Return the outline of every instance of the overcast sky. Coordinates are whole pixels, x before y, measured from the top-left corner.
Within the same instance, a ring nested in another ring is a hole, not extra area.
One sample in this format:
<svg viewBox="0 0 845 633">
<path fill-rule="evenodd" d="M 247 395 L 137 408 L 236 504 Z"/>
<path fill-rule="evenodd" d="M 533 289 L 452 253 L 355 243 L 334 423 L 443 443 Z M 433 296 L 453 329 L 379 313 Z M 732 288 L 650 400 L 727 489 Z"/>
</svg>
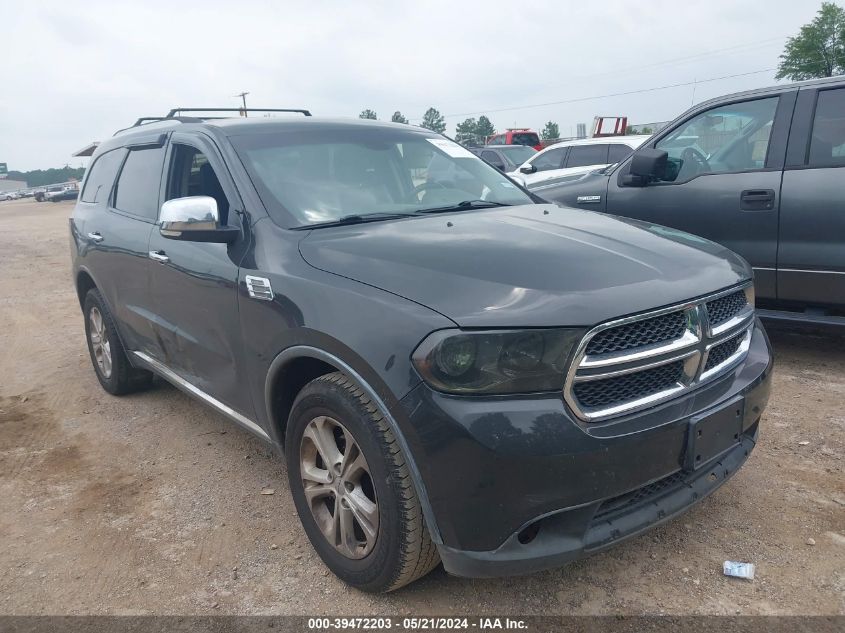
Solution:
<svg viewBox="0 0 845 633">
<path fill-rule="evenodd" d="M 0 40 L 4 57 L 0 74 L 0 160 L 16 171 L 85 163 L 69 155 L 91 141 L 103 139 L 141 116 L 162 115 L 175 106 L 239 106 L 235 93 L 249 90 L 248 105 L 258 107 L 306 107 L 317 116 L 356 116 L 363 108 L 372 108 L 385 120 L 397 109 L 416 124 L 430 105 L 447 115 L 448 135 L 463 118 L 486 113 L 499 129 L 521 125 L 539 130 L 548 119 L 558 122 L 562 135 L 574 134 L 576 123 L 590 123 L 595 115 L 627 115 L 632 124 L 668 120 L 696 102 L 721 94 L 775 83 L 773 70 L 786 38 L 815 16 L 821 1 L 675 0 L 532 1 L 332 1 L 262 2 L 249 0 L 157 2 L 0 0 Z M 697 81 L 705 83 L 614 97 L 575 101 L 584 98 Z M 703 81 L 742 73 L 756 73 L 715 81 Z"/>
</svg>

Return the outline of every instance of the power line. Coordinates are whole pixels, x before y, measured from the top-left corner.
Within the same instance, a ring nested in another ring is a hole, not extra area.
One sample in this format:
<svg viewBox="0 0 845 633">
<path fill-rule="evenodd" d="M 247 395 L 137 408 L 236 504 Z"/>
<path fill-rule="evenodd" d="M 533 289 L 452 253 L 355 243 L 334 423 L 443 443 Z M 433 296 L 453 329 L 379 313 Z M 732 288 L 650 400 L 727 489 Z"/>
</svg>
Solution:
<svg viewBox="0 0 845 633">
<path fill-rule="evenodd" d="M 764 73 L 776 70 L 776 68 L 769 68 L 759 70 L 706 79 L 697 80 L 635 90 L 589 96 L 550 102 L 505 107 L 501 108 L 442 115 L 446 118 L 450 118 L 480 114 L 497 113 L 525 109 L 582 102 L 613 97 L 647 93 L 674 88 L 683 87 Z"/>
</svg>

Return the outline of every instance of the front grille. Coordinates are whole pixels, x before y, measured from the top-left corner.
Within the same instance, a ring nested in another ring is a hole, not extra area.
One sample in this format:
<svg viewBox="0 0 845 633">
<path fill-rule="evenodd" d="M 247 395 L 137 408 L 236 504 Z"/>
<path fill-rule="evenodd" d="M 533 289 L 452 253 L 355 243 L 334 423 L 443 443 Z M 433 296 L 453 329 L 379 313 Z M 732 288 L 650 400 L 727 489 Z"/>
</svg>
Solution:
<svg viewBox="0 0 845 633">
<path fill-rule="evenodd" d="M 683 471 L 679 471 L 664 478 L 630 492 L 606 500 L 599 506 L 593 519 L 593 523 L 605 520 L 612 515 L 629 512 L 644 503 L 676 488 L 683 482 L 685 476 Z"/>
<path fill-rule="evenodd" d="M 754 321 L 754 308 L 745 297 L 751 287 L 746 286 L 657 310 L 600 324 L 587 333 L 576 351 L 564 385 L 564 398 L 574 414 L 583 422 L 598 422 L 653 406 L 683 393 L 730 370 L 729 359 L 741 360 L 749 349 Z"/>
<path fill-rule="evenodd" d="M 687 321 L 684 311 L 678 311 L 604 330 L 593 337 L 586 349 L 587 355 L 596 355 L 626 350 L 653 344 L 667 342 L 681 337 L 686 329 Z"/>
<path fill-rule="evenodd" d="M 674 362 L 634 373 L 602 379 L 579 383 L 575 386 L 574 394 L 581 406 L 587 408 L 606 408 L 632 400 L 649 396 L 666 390 L 676 386 L 683 376 L 683 360 Z"/>
<path fill-rule="evenodd" d="M 706 305 L 709 321 L 711 327 L 716 326 L 727 321 L 741 311 L 747 304 L 747 299 L 744 290 L 740 290 L 727 295 L 707 302 Z"/>
<path fill-rule="evenodd" d="M 733 338 L 727 341 L 717 345 L 710 349 L 704 371 L 708 371 L 720 365 L 724 362 L 738 350 L 743 339 L 742 335 L 733 337 Z"/>
</svg>

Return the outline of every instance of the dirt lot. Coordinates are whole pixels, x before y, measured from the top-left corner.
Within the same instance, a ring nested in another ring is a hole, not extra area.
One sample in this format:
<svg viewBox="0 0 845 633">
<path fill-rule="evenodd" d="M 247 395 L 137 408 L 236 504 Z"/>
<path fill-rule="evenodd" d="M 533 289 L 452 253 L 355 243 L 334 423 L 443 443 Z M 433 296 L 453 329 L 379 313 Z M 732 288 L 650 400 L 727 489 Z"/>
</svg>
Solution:
<svg viewBox="0 0 845 633">
<path fill-rule="evenodd" d="M 0 202 L 0 499 L 0 614 L 238 613 L 243 614 L 657 614 L 845 614 L 845 451 L 845 339 L 839 336 L 781 331 L 771 333 L 777 358 L 772 401 L 763 421 L 760 444 L 743 470 L 719 491 L 682 518 L 608 552 L 558 570 L 525 577 L 491 580 L 468 580 L 447 576 L 441 567 L 422 581 L 389 596 L 372 596 L 349 589 L 327 572 L 302 533 L 287 487 L 283 464 L 259 441 L 165 383 L 146 393 L 118 399 L 105 394 L 97 383 L 85 347 L 81 316 L 69 275 L 67 223 L 71 203 Z M 759 576 L 752 582 L 723 577 L 720 566 L 725 559 L 756 562 Z M 276 489 L 273 496 L 259 494 L 265 485 Z"/>
</svg>

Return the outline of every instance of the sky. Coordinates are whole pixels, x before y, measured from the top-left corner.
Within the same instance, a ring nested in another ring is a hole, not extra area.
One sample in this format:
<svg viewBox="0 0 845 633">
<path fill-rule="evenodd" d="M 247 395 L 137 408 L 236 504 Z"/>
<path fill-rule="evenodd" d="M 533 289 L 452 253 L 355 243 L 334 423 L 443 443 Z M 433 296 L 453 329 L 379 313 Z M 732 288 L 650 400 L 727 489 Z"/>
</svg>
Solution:
<svg viewBox="0 0 845 633">
<path fill-rule="evenodd" d="M 142 116 L 164 115 L 172 107 L 238 107 L 236 94 L 246 90 L 249 107 L 307 107 L 317 116 L 354 116 L 367 107 L 387 121 L 396 109 L 416 124 L 431 105 L 445 115 L 450 136 L 462 119 L 487 114 L 497 128 L 530 127 L 539 131 L 548 120 L 559 123 L 561 136 L 574 135 L 577 123 L 591 124 L 594 116 L 627 116 L 630 124 L 670 120 L 695 103 L 723 94 L 774 84 L 775 69 L 786 39 L 815 16 L 821 0 L 644 0 L 554 1 L 530 0 L 300 1 L 216 0 L 69 2 L 0 0 L 0 39 L 3 61 L 0 73 L 0 159 L 13 171 L 86 164 L 71 154 L 92 141 L 102 140 Z"/>
</svg>

